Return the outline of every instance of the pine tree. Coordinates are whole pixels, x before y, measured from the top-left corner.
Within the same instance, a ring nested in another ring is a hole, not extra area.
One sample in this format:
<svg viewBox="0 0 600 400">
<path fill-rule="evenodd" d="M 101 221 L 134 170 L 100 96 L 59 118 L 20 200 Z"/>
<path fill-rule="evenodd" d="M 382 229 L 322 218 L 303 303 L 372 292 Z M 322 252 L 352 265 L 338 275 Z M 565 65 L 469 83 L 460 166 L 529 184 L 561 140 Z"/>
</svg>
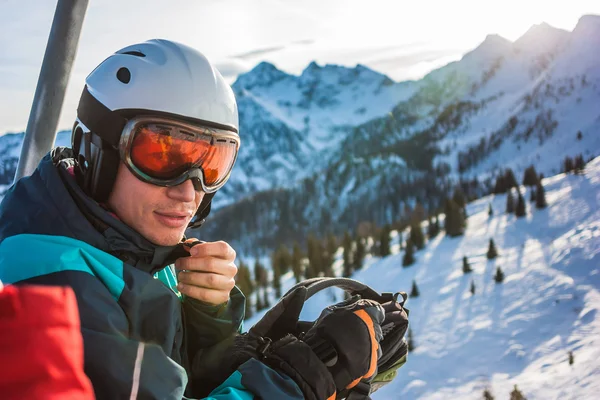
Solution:
<svg viewBox="0 0 600 400">
<path fill-rule="evenodd" d="M 525 170 L 523 180 L 523 185 L 528 186 L 534 186 L 537 184 L 538 178 L 536 171 L 533 165 L 531 165 Z"/>
<path fill-rule="evenodd" d="M 487 253 L 487 257 L 488 259 L 492 259 L 496 258 L 498 254 L 493 239 L 490 239 Z"/>
<path fill-rule="evenodd" d="M 465 225 L 464 222 L 464 217 L 462 213 L 462 209 L 451 199 L 446 199 L 445 204 L 445 228 L 447 235 L 453 237 L 458 236 L 463 234 Z"/>
<path fill-rule="evenodd" d="M 420 292 L 419 291 L 416 283 L 413 279 L 411 291 L 409 295 L 410 298 L 419 297 Z"/>
<path fill-rule="evenodd" d="M 494 396 L 492 395 L 490 390 L 486 388 L 483 394 L 484 400 L 495 400 Z"/>
<path fill-rule="evenodd" d="M 585 167 L 585 162 L 583 158 L 583 155 L 579 154 L 581 155 L 576 156 L 574 160 L 574 166 L 573 164 L 574 172 L 578 174 L 581 173 L 582 173 Z"/>
<path fill-rule="evenodd" d="M 430 216 L 428 219 L 428 223 L 427 234 L 430 239 L 436 236 L 437 234 L 435 231 L 435 226 L 433 218 Z"/>
<path fill-rule="evenodd" d="M 412 242 L 413 241 L 407 240 L 406 243 L 406 248 L 405 253 L 403 259 L 403 267 L 407 267 L 411 265 L 415 262 L 414 255 L 414 246 Z"/>
<path fill-rule="evenodd" d="M 422 204 L 418 201 L 417 202 L 411 216 L 411 220 L 413 221 L 417 221 L 419 222 L 425 219 L 426 213 L 424 208 Z"/>
<path fill-rule="evenodd" d="M 255 306 L 257 311 L 260 311 L 264 309 L 265 307 L 263 303 L 262 295 L 260 290 L 258 290 L 255 292 L 256 298 Z"/>
<path fill-rule="evenodd" d="M 424 237 L 420 223 L 416 221 L 412 223 L 410 231 L 410 235 L 409 237 L 411 242 L 416 246 L 417 250 L 419 250 L 423 248 L 425 244 L 424 241 Z"/>
<path fill-rule="evenodd" d="M 457 205 L 462 209 L 466 206 L 466 201 L 465 196 L 463 192 L 459 186 L 455 190 L 452 198 Z"/>
<path fill-rule="evenodd" d="M 253 311 L 252 307 L 251 296 L 254 290 L 254 284 L 251 278 L 250 270 L 244 262 L 240 260 L 239 264 L 238 271 L 235 278 L 236 284 L 242 292 L 246 298 L 245 313 L 244 319 L 251 318 L 253 315 Z"/>
<path fill-rule="evenodd" d="M 471 268 L 467 258 L 465 255 L 463 258 L 463 265 L 462 270 L 464 274 L 466 274 L 472 272 L 472 268 Z"/>
<path fill-rule="evenodd" d="M 530 202 L 532 203 L 536 201 L 536 192 L 535 188 L 532 187 L 530 190 Z"/>
<path fill-rule="evenodd" d="M 270 303 L 268 295 L 268 290 L 267 292 L 266 287 L 263 292 L 263 304 L 264 308 L 270 308 Z"/>
<path fill-rule="evenodd" d="M 267 288 L 268 284 L 268 278 L 266 270 L 264 266 L 260 262 L 259 258 L 257 256 L 255 260 L 254 271 L 257 290 L 257 311 L 260 311 L 268 306 Z M 262 292 L 262 297 L 260 296 Z"/>
<path fill-rule="evenodd" d="M 510 400 L 527 400 L 517 387 L 516 383 L 513 390 L 510 394 Z"/>
<path fill-rule="evenodd" d="M 336 237 L 331 233 L 327 235 L 327 239 L 324 250 L 323 263 L 323 268 L 325 276 L 332 277 L 334 276 L 333 269 L 333 264 L 335 260 L 335 253 L 337 252 L 338 246 Z"/>
<path fill-rule="evenodd" d="M 306 273 L 306 278 L 308 279 L 318 277 L 323 273 L 323 247 L 320 241 L 311 234 L 309 234 L 307 241 L 307 251 L 309 263 Z"/>
<path fill-rule="evenodd" d="M 569 157 L 567 156 L 564 161 L 563 166 L 564 164 L 564 172 L 567 173 L 573 171 L 574 165 L 573 160 Z"/>
<path fill-rule="evenodd" d="M 291 264 L 292 270 L 297 284 L 300 280 L 301 282 L 303 273 L 302 268 L 302 259 L 303 257 L 301 249 L 298 243 L 294 243 L 292 255 Z"/>
<path fill-rule="evenodd" d="M 496 178 L 496 181 L 493 192 L 495 194 L 501 194 L 506 193 L 507 189 L 507 185 L 506 184 L 504 175 L 501 175 Z"/>
<path fill-rule="evenodd" d="M 343 240 L 343 277 L 350 277 L 353 271 L 352 256 L 353 247 L 352 244 L 352 239 L 349 232 L 345 232 Z"/>
<path fill-rule="evenodd" d="M 506 208 L 506 212 L 507 214 L 511 214 L 515 212 L 514 198 L 512 194 L 512 190 L 510 188 L 508 191 L 507 197 Z"/>
<path fill-rule="evenodd" d="M 520 217 L 524 217 L 526 214 L 526 208 L 524 199 L 520 191 L 518 191 L 518 195 L 517 204 L 515 211 L 515 215 L 520 218 Z"/>
<path fill-rule="evenodd" d="M 436 217 L 430 217 L 429 219 L 428 232 L 428 236 L 430 239 L 438 235 L 440 230 L 439 223 L 439 215 L 434 216 Z"/>
<path fill-rule="evenodd" d="M 286 273 L 290 270 L 291 267 L 292 257 L 286 245 L 283 244 L 279 246 L 278 251 L 278 259 L 280 271 L 282 275 Z"/>
<path fill-rule="evenodd" d="M 471 282 L 470 291 L 473 296 L 476 293 L 476 289 L 474 281 L 472 280 Z"/>
<path fill-rule="evenodd" d="M 488 212 L 488 216 L 491 217 L 493 216 L 493 210 L 492 205 L 493 204 L 489 203 Z"/>
<path fill-rule="evenodd" d="M 272 265 L 273 276 L 273 280 L 272 284 L 275 291 L 276 298 L 281 298 L 281 263 L 280 250 L 278 249 L 272 253 L 271 261 Z"/>
<path fill-rule="evenodd" d="M 389 225 L 385 225 L 381 230 L 379 244 L 380 244 L 379 253 L 381 257 L 385 257 L 389 255 L 390 255 L 390 234 L 391 228 Z"/>
<path fill-rule="evenodd" d="M 572 351 L 569 351 L 569 365 L 573 365 L 574 363 L 574 356 Z"/>
<path fill-rule="evenodd" d="M 540 179 L 536 188 L 536 208 L 541 209 L 545 208 L 547 207 L 547 203 L 545 197 L 545 191 Z"/>
<path fill-rule="evenodd" d="M 578 131 L 576 138 L 577 136 L 577 140 L 581 140 L 582 138 L 582 132 L 580 131 Z"/>
<path fill-rule="evenodd" d="M 413 338 L 412 329 L 409 328 L 408 330 L 407 339 L 408 351 L 411 352 L 415 349 L 415 346 Z"/>
<path fill-rule="evenodd" d="M 512 169 L 508 168 L 505 172 L 505 182 L 507 190 L 508 190 L 514 187 L 518 187 L 518 185 Z"/>
<path fill-rule="evenodd" d="M 353 259 L 353 262 L 354 270 L 359 270 L 362 268 L 365 255 L 366 251 L 365 250 L 365 246 L 364 239 L 361 237 L 357 235 L 356 240 L 356 247 Z"/>
<path fill-rule="evenodd" d="M 504 279 L 505 276 L 501 268 L 499 267 L 497 267 L 494 279 L 496 283 L 502 283 Z"/>
<path fill-rule="evenodd" d="M 327 277 L 334 277 L 335 275 L 333 271 L 333 264 L 335 260 L 335 254 L 337 251 L 338 246 L 337 244 L 337 240 L 333 234 L 328 234 L 325 242 L 319 241 L 318 251 L 320 252 L 321 256 L 321 266 L 323 275 Z"/>
<path fill-rule="evenodd" d="M 403 239 L 402 232 L 399 228 L 397 231 L 397 238 L 396 238 L 399 244 L 400 250 L 404 249 L 403 248 Z"/>
</svg>

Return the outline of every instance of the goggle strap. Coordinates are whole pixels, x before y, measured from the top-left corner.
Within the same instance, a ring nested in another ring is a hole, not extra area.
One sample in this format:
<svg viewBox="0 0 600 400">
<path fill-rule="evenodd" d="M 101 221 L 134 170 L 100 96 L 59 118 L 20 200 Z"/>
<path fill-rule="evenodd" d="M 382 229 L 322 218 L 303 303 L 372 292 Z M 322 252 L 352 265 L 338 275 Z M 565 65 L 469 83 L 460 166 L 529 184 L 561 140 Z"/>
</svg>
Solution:
<svg viewBox="0 0 600 400">
<path fill-rule="evenodd" d="M 118 146 L 122 132 L 127 122 L 128 121 L 117 113 L 110 110 L 94 97 L 90 93 L 86 85 L 82 93 L 77 111 L 78 118 L 90 131 L 95 133 L 108 143 L 114 147 Z"/>
<path fill-rule="evenodd" d="M 211 206 L 213 197 L 214 197 L 215 193 L 205 194 L 205 195 L 194 217 L 188 226 L 188 228 L 192 229 L 200 227 L 205 221 L 209 214 L 211 210 Z"/>
</svg>

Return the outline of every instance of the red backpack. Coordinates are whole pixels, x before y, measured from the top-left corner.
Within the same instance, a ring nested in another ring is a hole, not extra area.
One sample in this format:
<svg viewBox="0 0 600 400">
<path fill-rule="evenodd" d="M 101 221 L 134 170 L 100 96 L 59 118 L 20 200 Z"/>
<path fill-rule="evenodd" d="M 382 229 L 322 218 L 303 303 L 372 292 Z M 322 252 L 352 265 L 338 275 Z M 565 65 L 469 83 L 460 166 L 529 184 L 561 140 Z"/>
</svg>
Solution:
<svg viewBox="0 0 600 400">
<path fill-rule="evenodd" d="M 8 285 L 2 288 L 0 283 L 0 391 L 3 399 L 80 399 L 85 400 L 94 399 L 93 388 L 83 369 L 83 340 L 81 335 L 79 314 L 75 295 L 71 288 L 29 285 L 17 286 Z"/>
</svg>

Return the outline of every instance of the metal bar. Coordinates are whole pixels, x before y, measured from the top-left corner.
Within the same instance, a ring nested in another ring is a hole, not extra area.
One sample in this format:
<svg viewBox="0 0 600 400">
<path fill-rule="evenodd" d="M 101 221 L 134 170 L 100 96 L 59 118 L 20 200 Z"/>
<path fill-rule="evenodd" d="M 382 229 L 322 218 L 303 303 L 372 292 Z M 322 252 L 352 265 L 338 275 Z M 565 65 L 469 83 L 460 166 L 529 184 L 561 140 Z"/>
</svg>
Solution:
<svg viewBox="0 0 600 400">
<path fill-rule="evenodd" d="M 58 122 L 64 99 L 66 90 L 75 56 L 82 26 L 89 0 L 58 0 L 36 89 L 15 177 L 15 182 L 23 176 L 31 175 L 44 155 L 52 148 L 56 137 Z"/>
</svg>

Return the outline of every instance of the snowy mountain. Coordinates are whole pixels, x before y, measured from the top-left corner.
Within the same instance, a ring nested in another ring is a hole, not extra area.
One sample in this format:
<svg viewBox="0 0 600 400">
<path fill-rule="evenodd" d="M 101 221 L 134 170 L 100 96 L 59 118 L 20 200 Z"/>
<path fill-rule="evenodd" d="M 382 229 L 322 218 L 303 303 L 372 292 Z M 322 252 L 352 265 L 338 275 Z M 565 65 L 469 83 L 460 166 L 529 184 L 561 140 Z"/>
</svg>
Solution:
<svg viewBox="0 0 600 400">
<path fill-rule="evenodd" d="M 208 223 L 202 235 L 229 239 L 244 247 L 259 243 L 271 245 L 276 241 L 302 240 L 308 232 L 321 232 L 323 225 L 338 233 L 346 229 L 354 230 L 360 221 L 390 222 L 400 218 L 405 205 L 413 206 L 418 201 L 430 208 L 438 206 L 441 199 L 460 181 L 477 183 L 478 195 L 487 191 L 495 176 L 510 167 L 520 179 L 525 168 L 532 164 L 546 176 L 559 172 L 564 157 L 582 154 L 587 160 L 600 152 L 600 62 L 600 53 L 594 50 L 600 45 L 600 16 L 584 16 L 571 33 L 545 24 L 534 26 L 513 43 L 496 35 L 490 35 L 476 48 L 461 59 L 432 72 L 419 81 L 384 86 L 401 99 L 392 108 L 379 117 L 369 110 L 365 122 L 350 118 L 347 93 L 339 81 L 343 67 L 310 65 L 300 77 L 289 76 L 264 63 L 258 66 L 260 80 L 252 71 L 233 86 L 255 96 L 268 110 L 278 110 L 270 116 L 284 115 L 278 121 L 294 128 L 292 157 L 275 144 L 252 142 L 251 149 L 265 146 L 276 160 L 287 160 L 286 169 L 273 170 L 267 161 L 260 175 L 246 180 L 252 174 L 244 173 L 249 164 L 256 173 L 263 158 L 238 165 L 236 190 L 258 179 L 273 183 L 288 179 L 284 185 L 275 184 L 268 190 L 246 196 L 253 191 L 240 189 L 244 199 L 226 207 L 230 192 L 216 195 L 220 209 Z M 308 114 L 302 107 L 306 99 L 298 85 L 318 73 L 322 75 Z M 330 134 L 332 145 L 319 152 L 313 139 Z M 355 100 L 365 104 L 377 104 L 370 89 Z M 388 80 L 371 78 L 371 89 L 379 87 Z M 350 121 L 348 125 L 338 125 L 337 112 L 347 113 L 341 121 Z M 305 129 L 299 127 L 299 117 L 311 119 Z M 230 220 L 241 221 L 242 229 L 228 224 Z M 252 123 L 243 118 L 242 129 Z M 281 112 L 283 103 L 290 110 Z"/>
<path fill-rule="evenodd" d="M 223 194 L 214 199 L 217 206 L 231 203 L 257 191 L 288 186 L 326 167 L 329 153 L 337 148 L 353 127 L 390 112 L 395 105 L 411 96 L 417 86 L 412 82 L 396 83 L 386 76 L 358 64 L 354 69 L 332 65 L 320 66 L 313 62 L 298 76 L 290 75 L 263 61 L 249 72 L 239 77 L 233 86 L 238 102 L 242 142 L 238 162 L 228 185 L 223 190 Z"/>
<path fill-rule="evenodd" d="M 496 399 L 507 398 L 516 383 L 527 399 L 571 399 L 584 400 L 596 398 L 600 387 L 600 312 L 600 156 L 587 165 L 584 175 L 560 174 L 543 180 L 548 207 L 540 211 L 527 202 L 527 216 L 520 218 L 505 213 L 506 195 L 487 196 L 467 205 L 468 224 L 464 236 L 451 238 L 442 233 L 428 241 L 424 249 L 415 253 L 416 263 L 406 268 L 401 267 L 404 250 L 400 251 L 398 232 L 392 231 L 392 255 L 383 258 L 367 256 L 364 267 L 352 276 L 382 292 L 409 291 L 413 280 L 417 283 L 421 295 L 406 301 L 415 348 L 393 382 L 373 395 L 373 399 L 482 399 L 484 389 L 489 388 Z M 302 320 L 315 320 L 323 308 L 333 303 L 331 292 L 321 292 L 307 302 L 301 316 Z M 499 256 L 493 260 L 486 259 L 489 238 L 495 241 Z M 290 273 L 282 277 L 283 292 L 293 285 L 294 280 Z M 473 272 L 464 275 L 462 271 L 462 256 L 467 256 Z M 342 251 L 340 247 L 333 269 L 342 274 Z M 496 267 L 501 267 L 505 275 L 503 283 L 494 283 Z M 263 315 L 261 311 L 244 324 L 247 330 Z M 573 352 L 575 362 L 569 366 L 568 352 Z M 488 216 L 488 204 L 493 206 L 494 216 Z M 520 187 L 526 199 L 530 188 Z M 470 294 L 471 282 L 475 283 L 475 295 Z M 339 302 L 342 293 L 333 293 Z"/>
</svg>

